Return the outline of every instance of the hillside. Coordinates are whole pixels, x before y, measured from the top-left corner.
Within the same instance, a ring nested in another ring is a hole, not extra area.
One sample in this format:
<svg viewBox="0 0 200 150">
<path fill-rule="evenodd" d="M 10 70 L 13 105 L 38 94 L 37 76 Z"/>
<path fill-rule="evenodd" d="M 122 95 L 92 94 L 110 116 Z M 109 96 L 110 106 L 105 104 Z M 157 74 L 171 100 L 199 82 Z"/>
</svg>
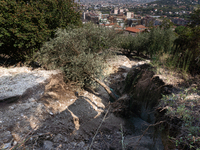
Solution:
<svg viewBox="0 0 200 150">
<path fill-rule="evenodd" d="M 176 131 L 180 131 L 182 139 L 191 138 L 189 141 L 184 141 L 185 144 L 193 145 L 197 146 L 199 142 L 199 137 L 187 135 L 191 131 L 191 135 L 198 134 L 198 120 L 194 120 L 199 117 L 198 112 L 200 108 L 200 84 L 197 76 L 186 82 L 180 75 L 163 68 L 157 68 L 157 75 L 153 72 L 149 61 L 139 61 L 135 59 L 130 60 L 125 56 L 119 55 L 112 59 L 107 60 L 109 65 L 104 71 L 105 75 L 104 82 L 115 91 L 116 94 L 120 96 L 118 100 L 114 102 L 108 102 L 111 100 L 107 92 L 101 86 L 93 90 L 88 88 L 78 90 L 72 85 L 63 82 L 63 74 L 59 71 L 46 71 L 42 69 L 35 69 L 24 67 L 8 68 L 0 67 L 0 80 L 3 81 L 0 85 L 1 94 L 0 109 L 0 121 L 1 125 L 0 144 L 2 149 L 21 149 L 26 148 L 43 149 L 47 150 L 52 149 L 70 149 L 74 150 L 81 149 L 141 149 L 148 150 L 157 148 L 162 149 L 174 149 L 177 143 L 170 142 L 167 137 L 169 134 L 171 138 L 180 138 Z M 181 127 L 182 117 L 186 119 L 188 124 L 192 118 L 191 127 L 188 131 L 186 124 Z M 163 111 L 167 111 L 167 115 L 163 116 Z M 160 100 L 160 92 L 164 94 Z M 161 102 L 158 106 L 156 101 Z M 165 128 L 163 131 L 158 128 Z M 17 93 L 13 92 L 17 89 Z"/>
<path fill-rule="evenodd" d="M 90 23 L 81 24 L 79 6 L 71 1 L 66 0 L 58 1 L 51 1 L 47 0 L 26 2 L 22 0 L 6 0 L 0 2 L 2 13 L 0 20 L 1 26 L 0 40 L 0 149 L 36 149 L 40 150 L 59 149 L 63 150 L 68 149 L 96 149 L 100 150 L 109 149 L 140 149 L 144 150 L 161 149 L 195 150 L 200 148 L 200 122 L 199 118 L 200 102 L 200 23 L 199 17 L 200 9 L 196 9 L 192 12 L 188 11 L 190 23 L 186 26 L 178 26 L 175 30 L 170 20 L 164 19 L 160 26 L 150 27 L 137 33 L 130 31 L 113 28 Z M 179 6 L 158 6 L 164 9 L 194 9 L 194 7 L 187 7 L 183 5 Z M 152 12 L 157 11 L 152 4 Z M 138 5 L 138 9 L 144 5 Z M 171 14 L 173 12 L 165 12 Z"/>
<path fill-rule="evenodd" d="M 109 102 L 109 96 L 104 89 L 100 87 L 94 92 L 90 90 L 81 90 L 77 92 L 73 91 L 73 86 L 65 84 L 60 73 L 55 71 L 35 70 L 31 71 L 30 68 L 22 67 L 20 68 L 9 68 L 2 72 L 0 78 L 5 81 L 0 87 L 1 91 L 7 87 L 4 93 L 8 96 L 1 100 L 0 110 L 1 132 L 0 139 L 1 148 L 6 149 L 16 148 L 19 149 L 23 148 L 46 149 L 89 149 L 118 149 L 127 148 L 132 149 L 137 145 L 137 149 L 147 149 L 155 147 L 151 138 L 153 135 L 152 129 L 148 131 L 148 134 L 144 135 L 142 139 L 139 139 L 142 134 L 140 130 L 146 129 L 149 123 L 139 117 L 122 117 L 123 113 L 116 107 L 126 107 L 125 105 L 111 104 Z M 106 69 L 107 78 L 105 83 L 116 90 L 118 84 L 123 83 L 129 70 L 133 67 L 141 65 L 146 62 L 130 60 L 124 56 L 118 56 L 117 58 L 109 60 L 109 68 Z M 9 95 L 10 90 L 15 91 L 15 85 L 19 85 L 22 87 L 13 95 Z M 157 138 L 156 147 L 162 148 L 162 142 Z M 125 100 L 129 97 L 125 95 L 120 98 Z M 33 75 L 37 78 L 34 82 L 32 75 Z M 34 83 L 36 84 L 31 87 L 27 86 Z M 45 79 L 41 80 L 42 75 Z M 1 67 L 1 70 L 6 69 Z M 26 84 L 23 83 L 25 79 Z"/>
</svg>

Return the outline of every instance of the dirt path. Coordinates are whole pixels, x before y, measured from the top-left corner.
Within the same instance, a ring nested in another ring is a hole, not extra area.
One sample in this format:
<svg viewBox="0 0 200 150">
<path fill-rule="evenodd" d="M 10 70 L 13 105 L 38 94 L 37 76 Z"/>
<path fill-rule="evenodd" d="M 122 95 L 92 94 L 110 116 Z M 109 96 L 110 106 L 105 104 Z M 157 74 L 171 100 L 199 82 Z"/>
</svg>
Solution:
<svg viewBox="0 0 200 150">
<path fill-rule="evenodd" d="M 55 150 L 59 149 L 64 150 L 81 150 L 90 148 L 94 150 L 119 150 L 124 149 L 131 150 L 135 149 L 142 150 L 150 150 L 163 149 L 162 143 L 159 136 L 156 140 L 156 145 L 153 141 L 153 128 L 150 128 L 146 134 L 141 138 L 144 131 L 150 124 L 136 116 L 128 119 L 114 115 L 109 103 L 109 96 L 105 90 L 100 87 L 94 92 L 88 90 L 76 92 L 73 90 L 73 86 L 67 85 L 63 82 L 63 78 L 61 74 L 55 74 L 45 86 L 37 87 L 37 91 L 43 91 L 38 97 L 34 97 L 35 92 L 18 100 L 18 101 L 10 103 L 0 103 L 0 144 L 1 148 L 8 149 L 15 146 L 22 145 L 16 149 L 21 149 L 25 148 L 41 150 Z M 124 89 L 119 88 L 123 82 L 128 72 L 132 66 L 140 64 L 145 62 L 128 61 L 130 60 L 124 56 L 119 56 L 114 60 L 109 60 L 110 67 L 106 70 L 105 75 L 107 75 L 105 82 L 113 86 L 119 86 L 118 93 Z M 24 140 L 26 140 L 25 144 L 20 143 Z M 99 128 L 98 132 L 95 131 Z"/>
</svg>

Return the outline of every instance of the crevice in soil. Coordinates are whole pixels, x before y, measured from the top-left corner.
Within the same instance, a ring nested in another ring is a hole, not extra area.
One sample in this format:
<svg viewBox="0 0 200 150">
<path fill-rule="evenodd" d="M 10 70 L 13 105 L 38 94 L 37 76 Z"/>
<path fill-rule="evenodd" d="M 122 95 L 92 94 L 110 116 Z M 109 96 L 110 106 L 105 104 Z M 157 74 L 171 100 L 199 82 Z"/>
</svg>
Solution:
<svg viewBox="0 0 200 150">
<path fill-rule="evenodd" d="M 156 126 L 148 127 L 157 122 L 155 108 L 163 94 L 172 91 L 171 86 L 165 84 L 159 77 L 154 74 L 154 68 L 148 64 L 121 65 L 120 61 L 120 65 L 116 66 L 116 71 L 111 73 L 104 81 L 120 98 L 113 102 L 109 102 L 109 94 L 101 87 L 100 87 L 94 91 L 89 89 L 74 93 L 71 87 L 70 87 L 63 82 L 63 78 L 59 75 L 54 75 L 50 80 L 45 87 L 43 95 L 38 99 L 36 98 L 26 97 L 27 101 L 23 100 L 19 101 L 11 106 L 7 107 L 7 110 L 0 107 L 0 121 L 4 121 L 2 125 L 0 122 L 0 132 L 2 132 L 3 137 L 0 136 L 1 145 L 5 145 L 9 148 L 18 144 L 22 146 L 18 149 L 28 148 L 32 148 L 40 150 L 57 149 L 63 150 L 67 149 L 74 150 L 79 150 L 88 149 L 99 126 L 109 107 L 111 107 L 105 120 L 102 124 L 91 148 L 94 150 L 105 150 L 109 149 L 120 150 L 124 147 L 128 150 L 138 149 L 139 150 L 149 150 L 164 149 L 160 132 L 156 132 Z M 124 55 L 122 63 L 126 63 L 126 59 Z M 21 142 L 25 136 L 26 142 L 21 144 Z M 144 135 L 144 131 L 149 127 L 148 131 Z M 37 128 L 31 132 L 30 131 L 37 126 Z M 9 132 L 3 132 L 7 130 Z"/>
</svg>

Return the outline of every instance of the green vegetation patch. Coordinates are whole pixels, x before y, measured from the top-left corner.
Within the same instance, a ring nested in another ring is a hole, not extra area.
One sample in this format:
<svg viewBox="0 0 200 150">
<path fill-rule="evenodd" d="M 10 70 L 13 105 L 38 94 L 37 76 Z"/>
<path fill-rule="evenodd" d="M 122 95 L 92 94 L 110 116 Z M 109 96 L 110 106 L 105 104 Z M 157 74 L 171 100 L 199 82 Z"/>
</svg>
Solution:
<svg viewBox="0 0 200 150">
<path fill-rule="evenodd" d="M 51 0 L 39 0 L 41 1 L 29 0 L 26 1 L 22 0 L 4 0 L 0 2 L 0 8 L 1 12 L 0 17 L 0 50 L 1 48 L 0 54 L 5 54 L 15 58 L 19 60 L 23 59 L 27 56 L 31 56 L 31 54 L 39 49 L 43 43 L 49 39 L 49 38 L 54 36 L 55 29 L 60 28 L 65 28 L 70 24 L 81 25 L 80 16 L 77 10 L 77 5 L 69 0 L 63 0 L 59 1 Z"/>
<path fill-rule="evenodd" d="M 176 142 L 176 147 L 178 147 L 182 149 L 200 149 L 200 116 L 199 112 L 200 108 L 200 93 L 197 87 L 189 87 L 191 88 L 180 89 L 182 90 L 178 94 L 174 94 L 163 96 L 159 105 L 165 108 L 167 111 L 164 116 L 167 116 L 171 118 L 171 120 L 173 120 L 172 118 L 177 118 L 181 120 L 182 121 L 181 126 L 176 129 L 180 131 L 179 132 L 178 135 L 173 135 L 169 137 L 175 144 Z M 169 122 L 169 124 L 173 124 L 173 122 Z"/>
<path fill-rule="evenodd" d="M 167 29 L 159 28 L 152 28 L 147 32 L 141 33 L 133 37 L 132 35 L 125 36 L 119 44 L 119 47 L 123 48 L 124 50 L 129 52 L 129 54 L 132 53 L 136 53 L 137 55 L 142 54 L 147 54 L 145 55 L 152 57 L 150 58 L 156 57 L 160 53 L 164 53 L 162 52 L 168 53 L 166 52 L 170 53 L 172 49 L 173 45 L 173 43 L 176 37 L 174 33 L 171 28 L 165 28 Z"/>
<path fill-rule="evenodd" d="M 106 66 L 106 59 L 112 55 L 112 52 L 108 49 L 115 46 L 117 42 L 116 38 L 118 33 L 114 30 L 100 27 L 90 24 L 87 24 L 80 28 L 73 27 L 69 27 L 66 29 L 58 29 L 55 34 L 56 37 L 45 43 L 40 50 L 35 56 L 38 61 L 44 66 L 49 69 L 60 69 L 64 72 L 66 81 L 70 81 L 70 82 L 82 87 L 85 86 L 90 86 L 94 83 L 92 78 L 102 79 L 103 75 L 103 71 Z"/>
</svg>

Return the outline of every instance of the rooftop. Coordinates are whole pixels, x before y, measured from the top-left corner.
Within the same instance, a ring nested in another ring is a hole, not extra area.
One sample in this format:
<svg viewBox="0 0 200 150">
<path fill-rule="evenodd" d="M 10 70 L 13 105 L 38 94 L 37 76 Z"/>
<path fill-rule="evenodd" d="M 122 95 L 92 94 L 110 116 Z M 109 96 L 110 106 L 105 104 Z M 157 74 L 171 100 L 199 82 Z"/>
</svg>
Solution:
<svg viewBox="0 0 200 150">
<path fill-rule="evenodd" d="M 137 33 L 141 31 L 140 30 L 134 27 L 127 27 L 125 30 L 125 31 Z"/>
</svg>

